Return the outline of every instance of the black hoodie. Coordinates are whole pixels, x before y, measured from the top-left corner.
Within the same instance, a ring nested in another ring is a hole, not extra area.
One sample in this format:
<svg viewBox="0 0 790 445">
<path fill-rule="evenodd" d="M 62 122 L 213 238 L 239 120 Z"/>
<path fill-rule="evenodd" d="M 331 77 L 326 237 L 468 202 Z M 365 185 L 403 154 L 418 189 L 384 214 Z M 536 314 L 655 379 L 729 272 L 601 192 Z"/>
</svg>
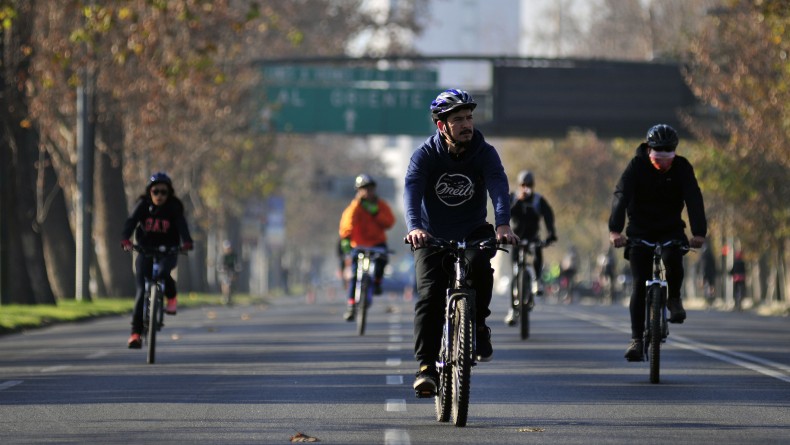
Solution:
<svg viewBox="0 0 790 445">
<path fill-rule="evenodd" d="M 650 162 L 647 145 L 642 143 L 624 171 L 615 188 L 610 218 L 608 223 L 610 232 L 622 233 L 625 223 L 625 217 L 628 216 L 627 236 L 640 238 L 652 241 L 662 241 L 672 239 L 685 239 L 685 223 L 682 218 L 684 204 L 687 208 L 692 236 L 707 236 L 707 225 L 702 195 L 695 176 L 693 168 L 687 159 L 681 156 L 676 156 L 670 169 L 664 173 L 658 171 Z"/>
<path fill-rule="evenodd" d="M 182 202 L 174 196 L 170 196 L 162 206 L 155 206 L 148 196 L 142 196 L 137 202 L 133 212 L 126 221 L 122 233 L 123 239 L 130 239 L 134 231 L 137 244 L 147 247 L 157 247 L 162 245 L 170 247 L 180 246 L 182 241 L 192 243 L 191 238 L 184 215 L 184 210 Z"/>
</svg>

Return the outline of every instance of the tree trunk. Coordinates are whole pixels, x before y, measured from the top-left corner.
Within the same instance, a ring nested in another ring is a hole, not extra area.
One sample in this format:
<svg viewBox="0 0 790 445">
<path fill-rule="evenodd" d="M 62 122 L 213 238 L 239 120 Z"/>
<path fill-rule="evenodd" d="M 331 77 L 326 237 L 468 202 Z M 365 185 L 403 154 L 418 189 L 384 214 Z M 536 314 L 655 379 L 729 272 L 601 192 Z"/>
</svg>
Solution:
<svg viewBox="0 0 790 445">
<path fill-rule="evenodd" d="M 37 217 L 41 230 L 44 257 L 47 272 L 53 293 L 57 299 L 74 299 L 76 286 L 76 247 L 73 233 L 70 227 L 65 195 L 57 180 L 57 176 L 51 164 L 45 159 L 39 163 L 39 209 Z"/>
<path fill-rule="evenodd" d="M 94 238 L 96 249 L 97 264 L 108 296 L 133 296 L 135 292 L 135 282 L 132 272 L 132 257 L 120 248 L 121 233 L 128 211 L 124 187 L 122 171 L 123 128 L 117 114 L 105 108 L 98 113 L 101 117 L 97 125 L 97 140 L 100 147 L 95 157 Z M 113 107 L 120 107 L 117 103 Z"/>
</svg>

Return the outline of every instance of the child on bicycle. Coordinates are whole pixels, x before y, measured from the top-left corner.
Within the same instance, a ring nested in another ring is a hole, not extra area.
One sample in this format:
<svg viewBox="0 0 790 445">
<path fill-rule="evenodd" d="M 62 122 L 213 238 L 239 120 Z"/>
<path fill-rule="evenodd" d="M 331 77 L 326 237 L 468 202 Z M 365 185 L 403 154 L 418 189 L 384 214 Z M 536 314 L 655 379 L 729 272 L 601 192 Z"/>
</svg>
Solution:
<svg viewBox="0 0 790 445">
<path fill-rule="evenodd" d="M 170 177 L 161 171 L 151 176 L 144 193 L 140 195 L 132 212 L 124 224 L 121 245 L 124 250 L 131 251 L 133 245 L 131 240 L 133 233 L 138 246 L 145 248 L 156 248 L 160 246 L 173 247 L 181 246 L 182 250 L 192 250 L 193 243 L 184 214 L 183 204 L 175 195 Z M 131 349 L 140 349 L 142 345 L 141 336 L 143 325 L 143 298 L 146 278 L 151 279 L 153 259 L 144 255 L 137 255 L 135 264 L 136 276 L 136 299 L 132 317 L 132 330 L 126 346 Z M 165 312 L 174 316 L 177 310 L 176 285 L 169 273 L 177 266 L 177 256 L 173 255 L 164 261 L 166 307 Z"/>
<path fill-rule="evenodd" d="M 377 195 L 376 190 L 377 183 L 368 174 L 360 174 L 355 179 L 356 196 L 342 214 L 339 227 L 340 245 L 342 252 L 348 256 L 354 248 L 363 247 L 387 247 L 385 232 L 393 226 L 395 221 L 394 216 L 389 205 Z M 351 277 L 348 284 L 348 306 L 344 316 L 345 321 L 354 321 L 355 307 L 354 295 L 356 284 L 357 262 L 351 261 Z M 378 295 L 382 293 L 381 285 L 385 268 L 387 261 L 386 257 L 379 257 L 376 262 L 374 281 L 374 294 Z"/>
<path fill-rule="evenodd" d="M 449 279 L 447 267 L 443 267 L 444 255 L 429 247 L 424 248 L 429 237 L 437 237 L 449 240 L 478 240 L 493 237 L 504 243 L 517 244 L 519 239 L 510 228 L 510 213 L 508 180 L 499 156 L 494 147 L 485 141 L 482 133 L 474 128 L 472 113 L 477 104 L 465 90 L 449 89 L 439 94 L 429 107 L 437 131 L 412 153 L 405 180 L 404 204 L 408 230 L 406 239 L 415 249 L 414 254 L 418 296 L 415 306 L 415 356 L 420 366 L 413 387 L 419 393 L 436 393 L 438 374 L 435 364 L 438 357 L 444 320 L 445 294 Z M 479 361 L 489 361 L 493 353 L 490 337 L 490 329 L 486 326 L 494 279 L 490 252 L 475 249 L 467 251 L 470 266 L 468 279 L 476 293 L 477 357 Z M 496 228 L 487 222 L 487 194 L 494 205 Z"/>
<path fill-rule="evenodd" d="M 686 158 L 675 154 L 679 139 L 677 133 L 670 125 L 658 124 L 648 129 L 646 141 L 640 144 L 616 185 L 609 222 L 610 240 L 614 247 L 626 247 L 626 238 L 622 233 L 627 215 L 628 223 L 626 230 L 627 236 L 643 239 L 650 242 L 663 242 L 671 240 L 686 241 L 692 247 L 698 248 L 703 245 L 707 231 L 707 225 L 702 195 L 691 164 Z M 632 340 L 625 353 L 627 361 L 641 361 L 643 356 L 642 338 L 644 327 L 646 281 L 652 277 L 652 250 L 641 248 L 626 248 L 624 256 L 629 261 L 633 280 L 633 289 L 630 300 L 631 332 Z M 682 261 L 685 250 L 676 247 L 664 249 L 663 259 L 668 287 L 667 307 L 670 313 L 669 323 L 683 323 L 686 317 L 680 296 L 684 273 Z M 688 240 L 682 215 L 684 205 L 687 209 L 692 237 Z"/>
</svg>

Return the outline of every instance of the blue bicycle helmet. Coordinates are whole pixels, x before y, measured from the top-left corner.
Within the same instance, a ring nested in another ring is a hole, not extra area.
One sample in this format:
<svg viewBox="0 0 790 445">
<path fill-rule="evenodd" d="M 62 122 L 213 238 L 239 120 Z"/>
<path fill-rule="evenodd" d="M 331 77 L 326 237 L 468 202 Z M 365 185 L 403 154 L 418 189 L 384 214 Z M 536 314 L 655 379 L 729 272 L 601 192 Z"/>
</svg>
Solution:
<svg viewBox="0 0 790 445">
<path fill-rule="evenodd" d="M 431 114 L 434 121 L 439 120 L 449 112 L 462 108 L 468 108 L 473 111 L 477 105 L 477 104 L 469 93 L 463 90 L 455 89 L 448 89 L 438 95 L 432 102 L 430 106 Z"/>
<path fill-rule="evenodd" d="M 170 177 L 166 173 L 162 172 L 156 172 L 151 176 L 149 182 L 149 186 L 158 183 L 164 183 L 172 187 L 172 182 Z"/>
</svg>

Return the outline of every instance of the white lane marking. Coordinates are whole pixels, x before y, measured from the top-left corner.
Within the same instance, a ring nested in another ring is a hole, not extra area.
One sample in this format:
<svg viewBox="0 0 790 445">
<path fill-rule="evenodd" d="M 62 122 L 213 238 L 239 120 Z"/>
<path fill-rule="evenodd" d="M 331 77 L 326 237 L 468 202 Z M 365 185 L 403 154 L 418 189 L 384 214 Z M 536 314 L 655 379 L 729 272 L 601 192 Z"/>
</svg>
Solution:
<svg viewBox="0 0 790 445">
<path fill-rule="evenodd" d="M 97 351 L 85 357 L 88 359 L 94 359 L 99 358 L 105 356 L 109 354 L 109 351 L 105 350 L 101 350 L 103 351 Z"/>
<path fill-rule="evenodd" d="M 386 411 L 391 412 L 406 412 L 406 404 L 405 399 L 386 399 Z"/>
<path fill-rule="evenodd" d="M 671 335 L 667 341 L 684 349 L 731 364 L 742 367 L 785 382 L 790 383 L 790 371 L 790 367 L 782 364 L 748 354 L 730 350 L 724 348 L 695 341 L 679 335 Z M 606 319 L 586 314 L 564 312 L 570 317 L 585 321 L 613 330 L 630 334 L 630 328 L 623 324 L 618 324 Z"/>
<path fill-rule="evenodd" d="M 402 349 L 401 345 L 395 344 L 391 344 L 393 345 L 388 345 L 387 348 L 388 351 L 399 351 Z"/>
<path fill-rule="evenodd" d="M 399 375 L 390 375 L 386 376 L 386 384 L 389 385 L 398 385 L 403 384 L 403 376 Z"/>
<path fill-rule="evenodd" d="M 48 368 L 44 368 L 40 371 L 43 373 L 51 372 L 55 372 L 67 369 L 72 367 L 72 365 L 55 365 L 57 366 L 46 367 Z"/>
<path fill-rule="evenodd" d="M 0 383 L 0 390 L 4 390 L 22 383 L 24 382 L 20 380 L 9 380 L 11 381 L 7 381 Z"/>
<path fill-rule="evenodd" d="M 403 337 L 398 335 L 391 335 L 389 338 L 389 342 L 394 343 L 398 343 L 403 342 Z"/>
<path fill-rule="evenodd" d="M 384 441 L 385 445 L 411 445 L 410 438 L 408 432 L 398 429 L 386 429 L 385 432 L 385 437 Z"/>
<path fill-rule="evenodd" d="M 399 366 L 403 363 L 401 358 L 387 358 L 385 362 L 386 366 L 395 367 Z"/>
</svg>

